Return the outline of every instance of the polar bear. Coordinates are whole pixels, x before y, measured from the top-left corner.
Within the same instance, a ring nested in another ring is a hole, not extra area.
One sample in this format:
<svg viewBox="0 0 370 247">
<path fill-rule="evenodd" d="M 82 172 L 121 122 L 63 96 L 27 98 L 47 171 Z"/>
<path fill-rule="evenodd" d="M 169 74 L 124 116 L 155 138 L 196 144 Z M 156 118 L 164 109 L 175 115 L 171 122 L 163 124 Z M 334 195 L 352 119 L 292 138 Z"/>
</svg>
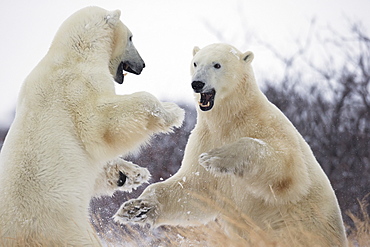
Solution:
<svg viewBox="0 0 370 247">
<path fill-rule="evenodd" d="M 123 70 L 137 74 L 140 74 L 145 65 L 133 44 L 131 31 L 120 21 L 120 11 L 107 11 L 98 7 L 89 7 L 76 12 L 62 24 L 54 39 L 48 52 L 26 79 L 22 86 L 17 104 L 15 119 L 6 138 L 0 157 L 0 246 L 102 246 L 90 223 L 88 208 L 91 197 L 95 195 L 111 194 L 117 189 L 130 191 L 149 179 L 148 171 L 118 157 L 129 152 L 134 152 L 155 133 L 172 131 L 172 128 L 180 126 L 183 120 L 184 111 L 173 103 L 162 103 L 149 93 L 141 92 L 128 95 L 115 95 L 114 80 L 119 83 L 123 82 Z"/>
<path fill-rule="evenodd" d="M 283 241 L 283 246 L 346 246 L 346 237 L 337 200 L 329 181 L 314 156 L 309 146 L 291 123 L 278 108 L 273 105 L 258 88 L 251 65 L 254 55 L 249 51 L 242 53 L 232 46 L 225 44 L 214 44 L 201 49 L 194 47 L 191 65 L 192 85 L 199 106 L 197 123 L 189 138 L 182 163 L 178 172 L 166 181 L 157 183 L 147 187 L 138 199 L 133 199 L 123 204 L 115 215 L 115 220 L 123 223 L 132 222 L 157 226 L 166 224 L 187 226 L 210 222 L 217 219 L 230 236 L 236 236 L 246 239 L 254 246 L 251 236 L 259 229 L 273 240 Z"/>
</svg>

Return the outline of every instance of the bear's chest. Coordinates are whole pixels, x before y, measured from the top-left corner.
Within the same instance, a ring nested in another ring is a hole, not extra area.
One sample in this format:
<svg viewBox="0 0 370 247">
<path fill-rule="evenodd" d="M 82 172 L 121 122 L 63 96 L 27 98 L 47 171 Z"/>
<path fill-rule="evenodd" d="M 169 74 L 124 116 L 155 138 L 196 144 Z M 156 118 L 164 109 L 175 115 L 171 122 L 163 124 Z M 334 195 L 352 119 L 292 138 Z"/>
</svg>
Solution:
<svg viewBox="0 0 370 247">
<path fill-rule="evenodd" d="M 193 131 L 192 136 L 193 142 L 197 143 L 196 146 L 200 148 L 199 152 L 206 152 L 212 149 L 217 148 L 226 144 L 232 143 L 239 140 L 239 139 L 248 135 L 243 129 L 239 129 L 234 127 L 229 128 L 229 127 L 225 128 L 225 126 L 216 126 L 212 128 L 208 128 L 200 127 L 202 128 L 197 128 Z"/>
</svg>

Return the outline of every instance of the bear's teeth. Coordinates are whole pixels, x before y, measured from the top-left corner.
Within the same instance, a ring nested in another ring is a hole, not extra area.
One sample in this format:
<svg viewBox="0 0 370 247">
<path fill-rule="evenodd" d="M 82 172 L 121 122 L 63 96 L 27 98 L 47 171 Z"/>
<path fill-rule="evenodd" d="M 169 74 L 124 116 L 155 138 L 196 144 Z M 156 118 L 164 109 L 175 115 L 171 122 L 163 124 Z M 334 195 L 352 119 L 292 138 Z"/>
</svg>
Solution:
<svg viewBox="0 0 370 247">
<path fill-rule="evenodd" d="M 210 106 L 210 102 L 206 102 L 208 103 L 205 105 L 203 103 L 199 102 L 199 105 L 203 107 L 209 107 Z"/>
</svg>

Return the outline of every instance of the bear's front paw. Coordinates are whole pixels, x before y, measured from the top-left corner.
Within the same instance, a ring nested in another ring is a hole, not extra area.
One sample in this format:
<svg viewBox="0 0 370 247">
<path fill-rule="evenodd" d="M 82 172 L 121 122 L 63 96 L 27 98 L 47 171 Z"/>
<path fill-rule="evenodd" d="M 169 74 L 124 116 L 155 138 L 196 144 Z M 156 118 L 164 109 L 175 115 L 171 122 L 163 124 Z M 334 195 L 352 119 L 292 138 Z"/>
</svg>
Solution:
<svg viewBox="0 0 370 247">
<path fill-rule="evenodd" d="M 147 169 L 122 159 L 117 159 L 109 163 L 111 164 L 107 166 L 106 171 L 108 181 L 107 181 L 110 186 L 122 191 L 126 191 L 130 192 L 138 187 L 144 183 L 147 183 L 150 178 L 150 174 Z"/>
<path fill-rule="evenodd" d="M 229 174 L 234 174 L 240 176 L 244 175 L 243 174 L 243 169 L 240 169 L 242 168 L 237 165 L 239 165 L 236 158 L 233 154 L 224 155 L 221 149 L 214 149 L 207 153 L 202 153 L 199 158 L 199 164 L 203 166 L 206 170 L 216 175 Z"/>
<path fill-rule="evenodd" d="M 123 224 L 130 222 L 132 223 L 143 224 L 143 225 L 147 223 L 152 225 L 154 222 L 155 210 L 155 206 L 147 201 L 139 199 L 133 199 L 124 203 L 117 212 L 114 216 L 114 221 Z"/>
<path fill-rule="evenodd" d="M 147 128 L 150 129 L 157 131 L 166 133 L 167 132 L 171 132 L 174 126 L 175 127 L 180 127 L 182 124 L 184 117 L 184 110 L 182 109 L 174 103 L 166 102 L 161 102 L 159 106 L 158 104 L 155 109 L 150 111 L 150 114 L 151 118 L 148 124 Z"/>
<path fill-rule="evenodd" d="M 184 110 L 174 103 L 168 102 L 162 102 L 162 105 L 164 109 L 164 112 L 163 117 L 167 126 L 170 127 L 174 126 L 175 127 L 181 127 L 182 123 L 184 119 Z"/>
</svg>

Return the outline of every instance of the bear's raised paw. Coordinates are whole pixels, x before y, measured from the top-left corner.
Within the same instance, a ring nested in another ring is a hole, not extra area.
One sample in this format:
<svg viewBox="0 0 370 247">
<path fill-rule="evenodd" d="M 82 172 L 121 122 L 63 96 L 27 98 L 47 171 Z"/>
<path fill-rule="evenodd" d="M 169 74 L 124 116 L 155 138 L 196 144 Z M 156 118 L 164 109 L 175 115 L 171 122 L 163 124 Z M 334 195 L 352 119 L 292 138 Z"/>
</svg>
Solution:
<svg viewBox="0 0 370 247">
<path fill-rule="evenodd" d="M 224 156 L 223 157 L 221 149 L 214 149 L 207 153 L 202 153 L 199 157 L 199 164 L 205 168 L 208 171 L 215 175 L 220 175 L 233 174 L 239 176 L 243 176 L 243 172 L 244 172 L 243 168 L 238 164 L 238 160 L 232 155 L 226 156 L 228 155 Z"/>
<path fill-rule="evenodd" d="M 181 127 L 182 124 L 184 119 L 184 110 L 174 103 L 170 102 L 162 102 L 162 105 L 165 111 L 164 118 L 168 126 Z"/>
<path fill-rule="evenodd" d="M 151 176 L 149 172 L 146 168 L 141 167 L 131 162 L 129 162 L 119 158 L 109 162 L 109 163 L 106 167 L 107 182 L 109 186 L 114 187 L 119 190 L 124 191 L 130 192 L 138 187 L 144 183 L 147 183 Z"/>
<path fill-rule="evenodd" d="M 181 127 L 182 123 L 184 119 L 184 110 L 174 103 L 168 102 L 161 102 L 159 106 L 155 109 L 150 111 L 151 117 L 155 120 L 149 124 L 148 126 L 158 126 L 161 132 L 167 133 L 172 131 L 174 127 Z M 150 130 L 153 127 L 149 127 Z"/>
</svg>

